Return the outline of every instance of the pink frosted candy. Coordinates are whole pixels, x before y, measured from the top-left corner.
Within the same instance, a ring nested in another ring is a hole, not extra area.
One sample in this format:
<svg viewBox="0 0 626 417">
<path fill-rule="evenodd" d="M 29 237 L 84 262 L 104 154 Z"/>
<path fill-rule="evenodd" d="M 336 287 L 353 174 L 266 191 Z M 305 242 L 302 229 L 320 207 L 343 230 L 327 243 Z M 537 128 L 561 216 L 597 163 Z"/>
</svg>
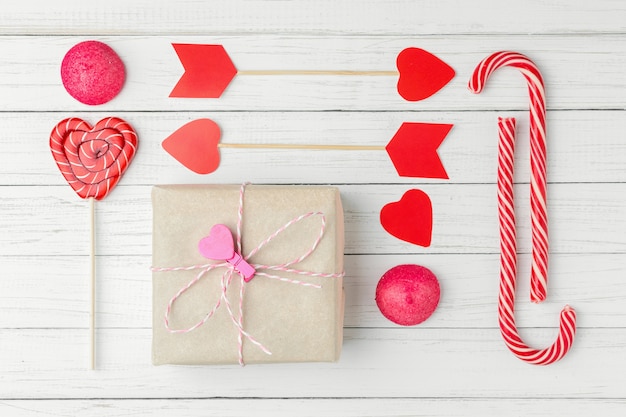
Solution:
<svg viewBox="0 0 626 417">
<path fill-rule="evenodd" d="M 379 281 L 376 290 L 376 302 L 379 309 L 386 318 L 399 325 L 410 326 L 418 324 L 430 317 L 438 305 L 440 297 L 440 287 L 436 276 L 428 269 L 418 265 L 407 264 L 393 267 L 384 274 Z"/>
<path fill-rule="evenodd" d="M 125 68 L 122 61 L 112 48 L 100 41 L 86 41 L 74 45 L 66 54 L 61 65 L 61 76 L 64 87 L 71 96 L 82 103 L 90 105 L 97 105 L 105 103 L 111 100 L 120 92 L 125 80 Z"/>
</svg>

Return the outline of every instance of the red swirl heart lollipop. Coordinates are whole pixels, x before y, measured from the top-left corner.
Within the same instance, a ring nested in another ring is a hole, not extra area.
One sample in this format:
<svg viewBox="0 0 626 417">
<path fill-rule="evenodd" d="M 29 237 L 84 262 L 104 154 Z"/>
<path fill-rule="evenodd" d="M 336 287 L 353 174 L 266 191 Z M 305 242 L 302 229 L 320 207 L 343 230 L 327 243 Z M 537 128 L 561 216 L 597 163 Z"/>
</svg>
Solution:
<svg viewBox="0 0 626 417">
<path fill-rule="evenodd" d="M 62 174 L 68 183 L 81 198 L 90 200 L 90 221 L 91 239 L 90 252 L 91 274 L 91 308 L 90 313 L 91 357 L 90 368 L 95 369 L 95 240 L 95 214 L 94 201 L 103 199 L 114 188 L 132 160 L 137 148 L 137 135 L 130 125 L 123 120 L 115 117 L 111 117 L 99 121 L 93 128 L 80 118 L 69 118 L 58 123 L 52 131 L 50 137 L 50 146 L 53 157 Z"/>
<path fill-rule="evenodd" d="M 133 158 L 137 148 L 137 135 L 131 126 L 121 118 L 111 117 L 100 120 L 93 128 L 86 122 L 79 118 L 68 118 L 57 124 L 50 135 L 50 147 L 54 158 L 62 174 L 68 183 L 81 198 L 94 198 L 101 201 L 115 186 Z"/>
</svg>

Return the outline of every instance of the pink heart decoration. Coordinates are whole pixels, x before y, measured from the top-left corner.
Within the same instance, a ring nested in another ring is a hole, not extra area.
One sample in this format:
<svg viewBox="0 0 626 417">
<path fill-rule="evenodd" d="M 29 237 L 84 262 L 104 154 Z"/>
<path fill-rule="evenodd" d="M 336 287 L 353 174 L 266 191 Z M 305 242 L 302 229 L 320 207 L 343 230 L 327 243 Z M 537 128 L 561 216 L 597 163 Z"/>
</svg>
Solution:
<svg viewBox="0 0 626 417">
<path fill-rule="evenodd" d="M 239 272 L 243 277 L 245 282 L 249 282 L 254 276 L 256 271 L 253 266 L 246 262 L 241 255 L 234 250 L 234 245 L 232 233 L 228 227 L 222 224 L 216 224 L 211 229 L 208 236 L 200 240 L 198 247 L 201 254 L 208 259 L 219 260 L 224 260 L 231 264 L 235 270 Z"/>
<path fill-rule="evenodd" d="M 138 142 L 136 133 L 128 123 L 116 116 L 100 120 L 93 128 L 86 122 L 79 118 L 69 118 L 59 122 L 51 132 L 49 143 L 53 157 L 66 181 L 81 198 L 94 198 L 101 201 L 115 187 L 135 155 Z"/>
<path fill-rule="evenodd" d="M 174 132 L 162 142 L 162 148 L 183 165 L 192 171 L 199 174 L 208 174 L 215 171 L 218 167 L 220 163 L 220 156 L 218 147 L 221 134 L 219 126 L 213 121 L 209 119 L 197 119 L 186 124 Z"/>
<path fill-rule="evenodd" d="M 380 213 L 380 218 L 381 224 L 386 231 L 397 238 L 405 241 L 425 247 L 430 246 L 432 233 L 432 204 L 430 199 L 427 194 L 420 190 L 412 189 L 405 193 L 399 201 L 390 203 L 384 206 Z"/>
<path fill-rule="evenodd" d="M 200 253 L 206 258 L 216 260 L 227 260 L 232 258 L 235 252 L 232 233 L 228 227 L 222 224 L 216 224 L 211 229 L 208 236 L 200 240 L 198 247 Z"/>
<path fill-rule="evenodd" d="M 418 101 L 429 97 L 434 94 L 446 85 L 455 75 L 455 71 L 446 63 L 431 53 L 419 48 L 406 48 L 398 55 L 396 63 L 399 71 L 399 79 L 397 85 L 398 92 L 406 101 Z"/>
</svg>

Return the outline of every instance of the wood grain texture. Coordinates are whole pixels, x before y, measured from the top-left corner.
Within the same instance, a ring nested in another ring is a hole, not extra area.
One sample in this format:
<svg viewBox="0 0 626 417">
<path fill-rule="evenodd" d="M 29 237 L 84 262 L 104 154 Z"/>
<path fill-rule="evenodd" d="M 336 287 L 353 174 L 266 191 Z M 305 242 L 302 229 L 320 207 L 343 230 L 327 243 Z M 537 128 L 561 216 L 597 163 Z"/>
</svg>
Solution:
<svg viewBox="0 0 626 417">
<path fill-rule="evenodd" d="M 346 294 L 345 326 L 352 328 L 397 328 L 379 313 L 374 301 L 376 283 L 385 271 L 396 265 L 417 262 L 427 266 L 438 276 L 442 290 L 442 298 L 434 315 L 418 327 L 423 328 L 498 328 L 495 313 L 497 307 L 499 254 L 428 254 L 398 255 L 346 255 L 346 276 L 344 283 Z M 541 327 L 556 329 L 559 311 L 565 303 L 575 307 L 579 313 L 578 326 L 586 328 L 619 328 L 626 324 L 626 313 L 622 308 L 626 282 L 617 278 L 626 275 L 626 257 L 622 254 L 566 254 L 551 257 L 547 302 L 533 305 L 529 300 L 529 283 L 530 255 L 520 255 L 520 276 L 516 309 L 519 326 L 524 328 Z M 6 270 L 22 269 L 21 279 L 3 281 L 0 296 L 0 329 L 53 328 L 86 328 L 88 324 L 89 265 L 87 256 L 55 256 L 45 255 L 38 257 L 0 258 L 0 265 Z M 152 324 L 150 256 L 98 256 L 97 319 L 99 329 L 119 328 L 146 329 Z M 595 285 L 588 285 L 591 276 Z"/>
<path fill-rule="evenodd" d="M 328 398 L 354 397 L 471 398 L 491 397 L 512 398 L 624 398 L 626 388 L 622 383 L 626 365 L 622 358 L 626 343 L 626 329 L 581 329 L 575 347 L 565 359 L 551 366 L 543 367 L 532 366 L 515 359 L 504 346 L 498 329 L 427 329 L 423 328 L 387 329 L 350 328 L 345 330 L 343 354 L 337 363 L 323 363 L 229 366 L 151 366 L 150 361 L 151 330 L 111 329 L 99 331 L 98 371 L 87 371 L 88 333 L 82 329 L 34 329 L 0 330 L 0 355 L 13 358 L 3 363 L 0 390 L 8 399 L 57 398 L 203 398 L 211 397 Z M 526 338 L 546 343 L 554 338 L 555 330 L 534 328 L 525 331 Z M 443 375 L 458 375 L 446 379 Z"/>
<path fill-rule="evenodd" d="M 564 409 L 572 409 L 568 416 L 588 416 L 601 410 L 604 417 L 621 417 L 626 407 L 626 401 L 618 399 L 549 399 L 535 398 L 513 399 L 491 398 L 460 398 L 456 399 L 440 398 L 360 398 L 328 399 L 243 399 L 235 401 L 231 399 L 183 399 L 174 401 L 170 400 L 148 399 L 110 400 L 106 399 L 50 400 L 10 400 L 0 401 L 0 411 L 15 417 L 28 417 L 35 414 L 41 416 L 73 416 L 78 413 L 86 417 L 99 416 L 106 413 L 117 416 L 160 417 L 184 412 L 186 417 L 214 416 L 231 417 L 246 417 L 252 414 L 290 417 L 295 415 L 317 417 L 320 413 L 353 417 L 393 416 L 402 417 L 420 416 L 425 417 L 461 417 L 471 415 L 507 415 L 521 409 L 526 416 L 558 415 Z"/>
<path fill-rule="evenodd" d="M 478 42 L 467 36 L 402 37 L 263 35 L 219 36 L 114 36 L 98 37 L 117 52 L 127 66 L 127 77 L 122 91 L 113 101 L 89 110 L 106 111 L 280 111 L 307 110 L 378 111 L 477 110 L 528 109 L 527 85 L 521 75 L 510 69 L 497 72 L 490 80 L 485 92 L 477 96 L 468 91 L 467 84 L 474 67 L 489 54 L 498 50 L 516 50 L 530 56 L 541 69 L 545 79 L 548 110 L 597 109 L 624 109 L 626 93 L 626 77 L 621 70 L 626 63 L 625 41 L 623 36 L 613 34 L 573 35 L 564 36 L 488 36 L 489 42 Z M 396 92 L 397 77 L 291 76 L 236 76 L 220 99 L 199 99 L 169 98 L 169 94 L 184 71 L 171 42 L 223 44 L 236 67 L 243 70 L 268 69 L 395 70 L 396 56 L 407 47 L 418 46 L 434 53 L 454 68 L 458 75 L 436 95 L 417 103 L 404 101 Z M 0 95 L 13 99 L 0 101 L 0 110 L 81 112 L 89 108 L 66 94 L 60 80 L 59 66 L 65 53 L 82 38 L 69 36 L 42 37 L 38 36 L 20 37 L 6 36 L 0 46 L 0 52 L 4 58 L 0 63 Z"/>
<path fill-rule="evenodd" d="M 201 3 L 189 0 L 174 3 L 164 0 L 153 1 L 145 0 L 134 1 L 112 0 L 105 3 L 87 5 L 78 0 L 61 0 L 53 5 L 32 0 L 8 4 L 0 22 L 3 33 L 25 34 L 40 33 L 51 35 L 67 34 L 78 35 L 97 35 L 127 33 L 142 35 L 158 33 L 219 35 L 225 33 L 294 33 L 349 34 L 408 35 L 467 34 L 478 35 L 499 33 L 508 34 L 528 33 L 551 34 L 624 32 L 626 28 L 623 17 L 626 13 L 626 6 L 619 0 L 606 0 L 563 4 L 539 0 L 494 2 L 490 0 L 478 0 L 469 5 L 461 5 L 453 0 L 445 0 L 432 3 L 407 0 L 381 2 L 373 0 L 359 1 L 309 0 L 290 2 L 277 0 L 263 1 L 262 6 L 242 0 Z"/>
<path fill-rule="evenodd" d="M 491 112 L 374 112 L 134 112 L 114 113 L 133 125 L 139 136 L 139 151 L 119 186 L 164 183 L 209 183 L 253 181 L 262 183 L 431 184 L 495 183 L 497 162 L 497 117 L 503 115 L 517 117 L 518 124 L 516 183 L 528 183 L 530 178 L 528 112 L 503 110 Z M 220 167 L 210 175 L 196 175 L 176 162 L 161 148 L 161 142 L 174 131 L 189 121 L 198 118 L 210 118 L 220 125 L 222 143 L 344 144 L 383 146 L 388 143 L 404 121 L 455 124 L 440 147 L 438 153 L 450 177 L 449 181 L 399 177 L 385 151 L 346 152 L 342 151 L 272 151 L 260 149 L 222 149 Z M 626 111 L 552 111 L 548 112 L 548 182 L 553 183 L 609 183 L 626 181 L 624 165 L 626 142 L 620 133 L 621 123 L 626 121 Z M 51 157 L 46 141 L 54 126 L 65 117 L 79 117 L 92 124 L 112 113 L 98 112 L 12 112 L 4 114 L 0 121 L 3 131 L 15 133 L 0 135 L 0 185 L 66 185 Z M 13 164 L 20 162 L 19 170 Z"/>
<path fill-rule="evenodd" d="M 399 240 L 386 233 L 379 222 L 379 211 L 385 204 L 398 200 L 409 187 L 395 184 L 385 185 L 339 184 L 345 215 L 346 240 L 345 249 L 346 254 L 449 253 L 498 253 L 499 245 L 496 210 L 496 191 L 494 185 L 474 184 L 457 185 L 445 184 L 429 184 L 418 187 L 430 196 L 434 209 L 433 240 L 430 247 L 426 249 Z M 2 255 L 13 256 L 36 253 L 49 255 L 88 254 L 88 203 L 78 198 L 68 186 L 28 187 L 17 186 L 4 188 L 3 207 L 4 216 L 0 218 Z M 626 184 L 600 184 L 553 184 L 549 189 L 549 209 L 552 253 L 624 253 L 626 249 L 624 234 L 626 219 L 624 215 L 626 202 L 614 196 L 626 193 Z M 107 231 L 98 235 L 97 253 L 103 255 L 120 255 L 127 254 L 150 255 L 152 223 L 150 194 L 152 186 L 120 186 L 105 199 L 97 203 L 97 229 Z M 530 250 L 530 226 L 528 201 L 522 196 L 529 191 L 526 183 L 515 187 L 519 197 L 518 216 L 518 251 L 527 254 Z"/>
<path fill-rule="evenodd" d="M 626 314 L 623 307 L 626 296 L 626 141 L 623 131 L 626 115 L 626 3 L 620 0 L 555 2 L 477 0 L 472 2 L 392 0 L 229 1 L 225 2 L 118 0 L 89 4 L 75 0 L 49 2 L 28 0 L 6 3 L 0 16 L 0 277 L 0 416 L 266 416 L 301 415 L 381 416 L 462 416 L 509 415 L 625 416 L 626 412 Z M 346 219 L 346 300 L 344 349 L 338 363 L 200 367 L 153 367 L 150 363 L 151 327 L 151 187 L 159 183 L 240 183 L 244 181 L 265 184 L 331 184 L 340 187 Z M 52 127 L 65 117 L 81 117 L 92 124 L 107 116 L 120 116 L 136 129 L 140 141 L 138 154 L 116 190 L 97 205 L 97 371 L 89 370 L 89 207 L 65 184 L 49 152 L 48 139 Z M 450 180 L 399 178 L 385 151 L 331 151 L 222 149 L 219 170 L 206 176 L 190 173 L 161 149 L 162 140 L 189 120 L 206 117 L 219 123 L 223 143 L 384 146 L 404 121 L 455 124 L 439 151 Z M 527 344 L 545 347 L 556 338 L 558 312 L 566 303 L 577 309 L 579 330 L 572 350 L 562 361 L 547 367 L 530 366 L 516 359 L 504 346 L 496 320 L 499 253 L 496 200 L 497 116 L 518 118 L 515 188 L 517 195 L 519 270 L 516 319 Z M 183 69 L 170 43 L 175 42 L 223 44 L 240 71 L 394 71 L 399 51 L 412 45 L 434 53 L 455 68 L 457 76 L 437 94 L 421 102 L 406 102 L 396 93 L 397 76 L 285 75 L 239 74 L 219 100 L 168 98 Z M 479 61 L 496 50 L 522 51 L 537 63 L 546 81 L 548 116 L 548 193 L 550 254 L 547 302 L 537 305 L 528 301 L 530 266 L 528 100 L 524 77 L 509 68 L 497 71 L 482 94 L 473 96 L 466 87 L 470 74 Z M 113 46 L 126 65 L 127 79 L 121 94 L 103 106 L 80 105 L 64 91 L 59 74 L 61 60 L 71 45 L 94 38 Z M 443 297 L 434 315 L 420 326 L 402 329 L 383 318 L 373 297 L 378 279 L 389 267 L 412 262 L 431 268 L 439 278 Z M 378 222 L 380 209 L 412 187 L 428 192 L 434 207 L 433 244 L 426 249 L 388 236 Z"/>
</svg>

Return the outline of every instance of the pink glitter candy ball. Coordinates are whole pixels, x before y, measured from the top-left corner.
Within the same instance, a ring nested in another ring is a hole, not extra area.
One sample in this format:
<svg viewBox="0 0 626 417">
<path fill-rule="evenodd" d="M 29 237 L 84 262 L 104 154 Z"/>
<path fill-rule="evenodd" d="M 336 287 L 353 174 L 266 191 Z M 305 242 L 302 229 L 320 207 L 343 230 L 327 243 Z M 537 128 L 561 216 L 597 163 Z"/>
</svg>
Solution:
<svg viewBox="0 0 626 417">
<path fill-rule="evenodd" d="M 120 92 L 125 80 L 125 68 L 122 61 L 112 48 L 100 41 L 86 41 L 77 44 L 68 51 L 63 59 L 61 66 L 61 76 L 63 84 L 68 93 L 81 103 L 92 105 L 104 104 L 112 99 Z"/>
<path fill-rule="evenodd" d="M 394 323 L 405 326 L 412 326 L 422 322 L 432 315 L 440 300 L 440 287 L 436 276 L 428 269 L 419 265 L 407 264 L 393 267 L 382 276 L 377 285 L 375 298 L 378 308 L 385 317 Z"/>
</svg>

